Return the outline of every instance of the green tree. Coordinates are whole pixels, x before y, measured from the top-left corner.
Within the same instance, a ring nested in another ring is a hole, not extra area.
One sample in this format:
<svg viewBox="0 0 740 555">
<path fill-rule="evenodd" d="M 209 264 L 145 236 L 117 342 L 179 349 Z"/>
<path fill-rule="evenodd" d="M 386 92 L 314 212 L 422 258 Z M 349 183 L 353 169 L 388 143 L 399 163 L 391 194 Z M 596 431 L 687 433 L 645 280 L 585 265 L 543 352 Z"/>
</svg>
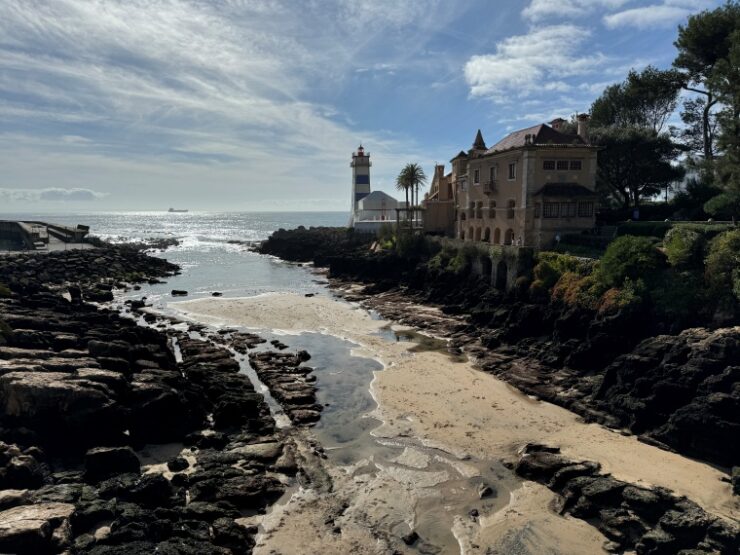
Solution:
<svg viewBox="0 0 740 555">
<path fill-rule="evenodd" d="M 740 5 L 737 0 L 729 0 L 726 4 L 714 10 L 704 11 L 690 17 L 686 25 L 679 26 L 677 39 L 674 43 L 679 52 L 674 62 L 674 67 L 681 71 L 684 77 L 684 88 L 698 95 L 703 101 L 701 105 L 701 139 L 703 147 L 702 154 L 705 160 L 712 160 L 714 156 L 714 137 L 712 133 L 713 114 L 721 100 L 721 94 L 717 89 L 716 82 L 717 76 L 715 72 L 723 60 L 728 58 L 732 42 L 731 37 L 740 27 Z M 696 110 L 697 106 L 693 105 L 690 109 Z"/>
<path fill-rule="evenodd" d="M 682 75 L 676 70 L 661 70 L 649 65 L 641 73 L 631 69 L 624 83 L 608 86 L 602 95 L 593 102 L 591 109 L 592 125 L 601 127 L 614 126 L 622 127 L 629 126 L 647 127 L 658 133 L 662 131 L 669 117 L 676 110 L 678 95 L 682 82 Z"/>
<path fill-rule="evenodd" d="M 593 130 L 592 135 L 592 142 L 603 147 L 598 156 L 597 184 L 601 190 L 611 196 L 624 208 L 639 208 L 641 199 L 655 195 L 673 183 L 682 179 L 685 174 L 684 168 L 672 163 L 681 152 L 683 148 L 674 143 L 666 133 L 659 134 L 650 129 L 635 127 L 611 127 Z"/>
</svg>

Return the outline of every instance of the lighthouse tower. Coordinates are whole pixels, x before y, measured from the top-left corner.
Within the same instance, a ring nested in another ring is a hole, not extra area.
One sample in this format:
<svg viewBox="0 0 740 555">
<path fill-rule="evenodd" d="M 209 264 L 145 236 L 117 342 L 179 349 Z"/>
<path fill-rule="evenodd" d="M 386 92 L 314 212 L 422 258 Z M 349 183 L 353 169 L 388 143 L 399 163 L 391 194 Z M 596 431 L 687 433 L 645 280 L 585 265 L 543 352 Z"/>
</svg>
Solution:
<svg viewBox="0 0 740 555">
<path fill-rule="evenodd" d="M 361 144 L 355 153 L 352 154 L 352 160 L 350 165 L 352 169 L 352 186 L 351 209 L 350 226 L 353 226 L 356 219 L 359 201 L 371 193 L 370 183 L 370 153 L 366 154 Z"/>
</svg>

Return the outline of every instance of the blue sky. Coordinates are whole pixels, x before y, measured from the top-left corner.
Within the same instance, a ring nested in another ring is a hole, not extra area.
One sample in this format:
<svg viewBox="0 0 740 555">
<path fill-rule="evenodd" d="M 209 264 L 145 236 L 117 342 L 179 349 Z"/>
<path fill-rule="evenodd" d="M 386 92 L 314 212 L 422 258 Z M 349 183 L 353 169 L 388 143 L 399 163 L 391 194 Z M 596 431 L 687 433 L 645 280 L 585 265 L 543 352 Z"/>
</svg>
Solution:
<svg viewBox="0 0 740 555">
<path fill-rule="evenodd" d="M 622 80 L 631 67 L 669 66 L 675 54 L 676 27 L 692 13 L 721 4 L 718 0 L 179 0 L 0 0 L 0 213 L 33 209 L 51 210 L 162 209 L 172 206 L 206 210 L 348 210 L 351 153 L 360 142 L 371 152 L 373 188 L 391 192 L 394 177 L 406 162 L 419 162 L 431 175 L 435 161 L 445 162 L 470 145 L 479 126 L 489 144 L 513 130 L 586 110 L 607 84 Z"/>
</svg>

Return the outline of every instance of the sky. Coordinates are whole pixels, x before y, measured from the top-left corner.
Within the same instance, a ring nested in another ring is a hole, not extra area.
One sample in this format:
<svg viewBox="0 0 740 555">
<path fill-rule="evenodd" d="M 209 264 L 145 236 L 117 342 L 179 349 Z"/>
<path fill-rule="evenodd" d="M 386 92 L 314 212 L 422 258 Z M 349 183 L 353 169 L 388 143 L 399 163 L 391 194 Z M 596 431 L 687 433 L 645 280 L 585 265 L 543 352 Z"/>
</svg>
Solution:
<svg viewBox="0 0 740 555">
<path fill-rule="evenodd" d="M 458 151 L 469 149 L 479 127 L 490 146 L 510 131 L 586 111 L 607 85 L 623 80 L 630 68 L 671 66 L 677 29 L 690 14 L 722 4 L 720 0 L 0 0 L 0 212 L 40 211 L 159 210 L 174 207 L 195 210 L 264 211 L 349 211 L 351 181 L 350 156 L 360 143 L 372 154 L 371 188 L 393 193 L 394 178 L 406 163 L 417 162 L 431 175 L 435 163 L 447 163 Z"/>
</svg>

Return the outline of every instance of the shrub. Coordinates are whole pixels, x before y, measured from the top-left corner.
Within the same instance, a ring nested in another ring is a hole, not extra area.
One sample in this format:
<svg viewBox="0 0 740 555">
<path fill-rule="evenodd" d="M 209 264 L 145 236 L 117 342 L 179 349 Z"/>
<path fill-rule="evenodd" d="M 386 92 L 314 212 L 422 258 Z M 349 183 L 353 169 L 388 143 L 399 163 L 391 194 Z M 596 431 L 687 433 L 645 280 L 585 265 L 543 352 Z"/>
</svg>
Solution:
<svg viewBox="0 0 740 555">
<path fill-rule="evenodd" d="M 0 283 L 0 298 L 7 298 L 11 296 L 11 290 L 4 284 Z"/>
<path fill-rule="evenodd" d="M 462 274 L 468 272 L 472 265 L 473 260 L 481 256 L 481 252 L 478 247 L 471 243 L 472 244 L 466 244 L 458 249 L 455 256 L 449 261 L 448 270 L 449 270 L 457 274 Z"/>
<path fill-rule="evenodd" d="M 537 255 L 538 262 L 534 267 L 533 271 L 535 279 L 541 282 L 542 286 L 550 290 L 565 272 L 572 272 L 581 275 L 585 275 L 591 271 L 591 266 L 583 260 L 567 254 L 563 254 L 552 252 L 542 252 Z"/>
<path fill-rule="evenodd" d="M 622 310 L 639 307 L 642 303 L 645 289 L 644 283 L 640 280 L 634 282 L 628 278 L 622 287 L 612 287 L 602 294 L 598 302 L 598 310 L 599 314 L 612 314 Z"/>
<path fill-rule="evenodd" d="M 657 250 L 650 239 L 646 237 L 624 236 L 618 238 L 610 244 L 600 262 L 598 272 L 598 279 L 607 288 L 620 287 L 628 278 L 635 282 L 639 279 L 646 281 L 651 281 L 655 279 L 658 272 L 664 265 L 663 255 Z"/>
<path fill-rule="evenodd" d="M 701 279 L 701 275 L 694 272 L 670 270 L 665 272 L 659 284 L 650 292 L 651 298 L 655 306 L 656 311 L 664 321 L 669 322 L 678 327 L 682 328 L 698 321 L 702 314 L 713 304 L 707 296 Z"/>
<path fill-rule="evenodd" d="M 717 236 L 711 241 L 708 254 L 705 263 L 705 279 L 716 295 L 723 296 L 724 292 L 732 292 L 736 298 L 740 300 L 740 228 Z"/>
<path fill-rule="evenodd" d="M 543 302 L 547 300 L 547 295 L 548 289 L 541 280 L 534 280 L 531 284 L 529 288 L 529 295 L 531 300 L 535 302 Z"/>
<path fill-rule="evenodd" d="M 702 254 L 705 241 L 703 236 L 698 232 L 684 226 L 676 226 L 667 233 L 664 239 L 665 254 L 670 265 L 681 268 L 687 268 L 700 266 L 702 262 Z"/>
<path fill-rule="evenodd" d="M 573 272 L 567 272 L 563 274 L 555 285 L 552 292 L 552 299 L 560 301 L 568 305 L 575 306 L 579 306 L 592 309 L 596 308 L 600 291 L 600 287 L 593 274 L 583 276 Z"/>
</svg>

